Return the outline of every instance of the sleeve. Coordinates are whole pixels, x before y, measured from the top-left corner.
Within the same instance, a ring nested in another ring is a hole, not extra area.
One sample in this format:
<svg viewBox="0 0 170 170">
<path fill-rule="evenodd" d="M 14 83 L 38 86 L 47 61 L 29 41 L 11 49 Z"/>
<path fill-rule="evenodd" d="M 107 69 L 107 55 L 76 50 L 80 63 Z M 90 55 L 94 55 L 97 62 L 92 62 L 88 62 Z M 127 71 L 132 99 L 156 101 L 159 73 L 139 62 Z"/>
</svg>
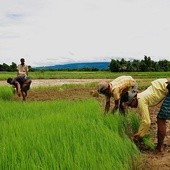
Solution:
<svg viewBox="0 0 170 170">
<path fill-rule="evenodd" d="M 138 131 L 136 135 L 140 136 L 141 137 L 142 137 L 147 134 L 148 131 L 150 127 L 151 122 L 148 108 L 148 104 L 147 106 L 144 102 L 140 101 L 140 99 L 138 99 L 138 107 L 140 112 L 141 118 L 141 123 L 139 127 Z"/>
<path fill-rule="evenodd" d="M 112 92 L 114 99 L 115 100 L 119 100 L 120 98 L 120 93 L 119 88 L 115 88 L 113 92 L 112 90 Z"/>
</svg>

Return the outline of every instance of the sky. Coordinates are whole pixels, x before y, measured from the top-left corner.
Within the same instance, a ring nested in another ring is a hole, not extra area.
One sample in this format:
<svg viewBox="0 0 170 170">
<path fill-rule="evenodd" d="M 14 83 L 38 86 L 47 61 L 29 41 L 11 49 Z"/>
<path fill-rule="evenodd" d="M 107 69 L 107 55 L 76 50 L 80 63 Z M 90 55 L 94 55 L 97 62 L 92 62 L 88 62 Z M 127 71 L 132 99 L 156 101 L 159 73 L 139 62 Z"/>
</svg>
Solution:
<svg viewBox="0 0 170 170">
<path fill-rule="evenodd" d="M 152 60 L 156 61 L 166 59 L 170 60 L 170 24 L 169 20 L 170 14 L 170 0 L 1 0 L 0 7 L 0 64 L 4 63 L 9 64 L 13 62 L 20 64 L 20 58 L 25 58 L 26 65 L 37 66 L 43 66 L 69 63 L 84 62 L 96 62 L 111 61 L 111 59 L 123 58 L 127 60 L 132 59 L 143 59 L 145 55 L 150 56 Z"/>
</svg>

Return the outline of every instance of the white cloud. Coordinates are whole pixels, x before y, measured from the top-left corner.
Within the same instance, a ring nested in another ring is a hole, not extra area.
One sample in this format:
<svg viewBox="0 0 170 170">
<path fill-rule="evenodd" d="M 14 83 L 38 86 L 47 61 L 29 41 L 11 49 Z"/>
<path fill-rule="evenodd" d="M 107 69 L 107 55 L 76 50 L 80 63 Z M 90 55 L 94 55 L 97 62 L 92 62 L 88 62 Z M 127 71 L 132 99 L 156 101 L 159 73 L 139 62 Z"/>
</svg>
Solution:
<svg viewBox="0 0 170 170">
<path fill-rule="evenodd" d="M 0 63 L 10 63 L 13 61 L 18 63 L 20 58 L 24 57 L 28 64 L 35 66 L 60 64 L 61 63 L 88 61 L 101 61 L 110 60 L 113 56 L 124 57 L 126 58 L 131 57 L 142 59 L 144 55 L 148 55 L 155 59 L 170 58 L 169 46 L 170 42 L 170 31 L 169 18 L 170 12 L 169 10 L 170 4 L 169 0 L 141 0 L 92 0 L 39 0 L 2 0 L 0 8 Z"/>
</svg>

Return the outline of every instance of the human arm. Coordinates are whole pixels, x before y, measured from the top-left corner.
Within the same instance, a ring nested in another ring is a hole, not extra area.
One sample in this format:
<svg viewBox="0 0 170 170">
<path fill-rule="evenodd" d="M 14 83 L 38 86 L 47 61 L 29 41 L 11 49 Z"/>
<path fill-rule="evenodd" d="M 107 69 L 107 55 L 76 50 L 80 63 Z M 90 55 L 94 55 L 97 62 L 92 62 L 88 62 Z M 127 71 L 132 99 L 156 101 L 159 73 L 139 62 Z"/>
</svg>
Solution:
<svg viewBox="0 0 170 170">
<path fill-rule="evenodd" d="M 15 82 L 16 92 L 17 90 L 17 94 L 20 98 L 21 92 L 21 87 L 19 83 L 20 82 Z"/>
<path fill-rule="evenodd" d="M 119 108 L 119 100 L 115 100 L 114 104 L 115 104 L 112 110 L 112 114 L 113 113 Z"/>
<path fill-rule="evenodd" d="M 18 65 L 17 70 L 18 70 L 17 75 L 27 75 L 28 77 L 28 72 L 29 70 L 27 65 Z"/>
<path fill-rule="evenodd" d="M 108 96 L 106 96 L 106 100 L 105 109 L 105 113 L 108 113 L 110 108 L 110 97 Z"/>
<path fill-rule="evenodd" d="M 112 114 L 113 113 L 119 108 L 120 100 L 120 92 L 119 88 L 115 88 L 112 92 L 114 99 L 114 106 L 112 110 Z"/>
<path fill-rule="evenodd" d="M 22 72 L 22 70 L 18 70 L 18 75 L 27 75 L 27 72 L 23 70 Z"/>
</svg>

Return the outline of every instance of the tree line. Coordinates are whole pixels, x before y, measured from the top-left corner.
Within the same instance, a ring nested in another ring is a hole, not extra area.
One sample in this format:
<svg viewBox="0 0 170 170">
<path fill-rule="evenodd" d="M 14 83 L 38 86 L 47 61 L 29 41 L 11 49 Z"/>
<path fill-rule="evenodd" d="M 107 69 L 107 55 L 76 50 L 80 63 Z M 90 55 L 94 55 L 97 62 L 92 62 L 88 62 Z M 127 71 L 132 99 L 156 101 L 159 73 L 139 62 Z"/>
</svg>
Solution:
<svg viewBox="0 0 170 170">
<path fill-rule="evenodd" d="M 109 68 L 111 72 L 148 72 L 153 71 L 151 72 L 162 71 L 170 71 L 170 61 L 166 60 L 167 59 L 156 61 L 158 62 L 153 61 L 150 56 L 144 56 L 144 59 L 140 60 L 137 60 L 135 59 L 131 61 L 126 61 L 126 60 L 122 58 L 121 60 L 116 60 L 112 59 L 110 63 Z"/>
<path fill-rule="evenodd" d="M 137 72 L 162 71 L 170 71 L 170 61 L 166 60 L 167 59 L 157 61 L 157 62 L 152 60 L 150 56 L 144 56 L 144 59 L 140 60 L 136 60 L 136 59 L 128 61 L 123 58 L 120 60 L 116 59 L 112 59 L 110 63 L 108 68 L 103 70 L 107 70 L 113 72 Z M 92 68 L 84 67 L 86 68 L 70 69 L 45 69 L 45 70 L 40 69 L 40 71 L 46 71 L 44 70 L 52 71 L 58 70 L 59 71 L 63 70 L 66 71 L 98 71 L 102 69 L 96 68 Z M 5 64 L 7 63 L 0 64 L 0 71 L 7 71 L 12 72 L 17 71 L 17 64 L 13 62 L 12 63 L 11 65 Z M 32 68 L 31 66 L 27 66 L 29 67 L 29 71 L 34 71 L 38 69 Z"/>
<path fill-rule="evenodd" d="M 12 61 L 11 65 L 5 64 L 7 63 L 0 64 L 0 71 L 5 71 L 12 72 L 17 71 L 17 64 L 13 62 Z M 28 66 L 30 71 L 32 71 L 32 70 L 31 66 Z"/>
</svg>

